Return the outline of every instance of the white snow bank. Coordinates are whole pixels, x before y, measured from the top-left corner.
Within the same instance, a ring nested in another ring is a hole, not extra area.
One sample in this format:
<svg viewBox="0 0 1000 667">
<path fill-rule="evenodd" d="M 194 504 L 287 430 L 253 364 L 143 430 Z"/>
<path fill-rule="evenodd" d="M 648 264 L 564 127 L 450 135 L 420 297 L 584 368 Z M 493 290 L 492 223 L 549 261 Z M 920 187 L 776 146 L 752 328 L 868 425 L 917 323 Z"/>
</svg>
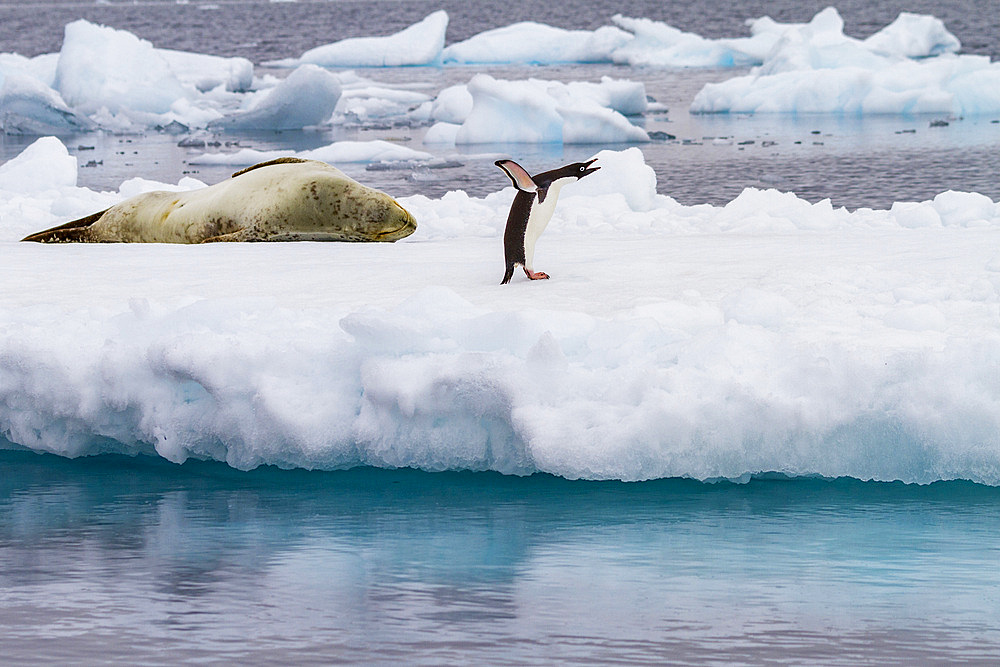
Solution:
<svg viewBox="0 0 1000 667">
<path fill-rule="evenodd" d="M 230 130 L 291 130 L 322 125 L 330 120 L 340 98 L 342 90 L 338 78 L 316 65 L 302 65 L 274 87 L 249 100 L 247 109 L 210 122 L 209 129 Z"/>
<path fill-rule="evenodd" d="M 350 38 L 311 49 L 296 59 L 277 61 L 269 64 L 280 66 L 295 66 L 306 63 L 329 67 L 388 67 L 429 65 L 439 61 L 449 20 L 446 11 L 438 10 L 417 23 L 395 34 L 382 37 L 364 37 Z"/>
<path fill-rule="evenodd" d="M 639 142 L 650 140 L 644 129 L 634 125 L 622 114 L 641 114 L 646 108 L 645 88 L 642 83 L 615 80 L 605 77 L 600 83 L 578 82 L 566 83 L 533 79 L 518 81 L 499 80 L 481 73 L 471 79 L 464 92 L 453 87 L 442 92 L 443 101 L 431 107 L 432 118 L 447 124 L 460 126 L 450 130 L 434 126 L 424 139 L 425 143 L 450 142 L 465 144 L 502 143 L 596 143 Z"/>
<path fill-rule="evenodd" d="M 294 157 L 324 161 L 331 164 L 344 163 L 359 163 L 431 160 L 433 155 L 404 146 L 400 144 L 381 140 L 370 141 L 341 141 L 315 149 L 303 151 L 262 151 L 246 148 L 230 153 L 205 153 L 188 159 L 188 164 L 201 165 L 222 165 L 241 166 L 254 164 L 283 157 Z"/>
<path fill-rule="evenodd" d="M 612 53 L 631 40 L 631 35 L 615 27 L 605 26 L 594 31 L 578 30 L 568 30 L 534 22 L 521 22 L 480 33 L 466 40 L 450 45 L 443 50 L 442 59 L 445 64 L 543 64 L 611 62 Z"/>
<path fill-rule="evenodd" d="M 690 111 L 700 113 L 731 112 L 843 113 L 848 114 L 890 113 L 895 114 L 935 113 L 968 115 L 1000 112 L 1000 63 L 991 63 L 987 57 L 947 55 L 914 61 L 905 55 L 947 52 L 959 45 L 935 18 L 903 15 L 889 27 L 863 42 L 843 35 L 843 19 L 830 7 L 816 15 L 809 24 L 791 27 L 783 32 L 760 66 L 747 75 L 705 86 L 694 98 Z"/>
<path fill-rule="evenodd" d="M 481 199 L 457 191 L 439 199 L 403 198 L 421 226 L 408 243 L 365 244 L 56 245 L 13 243 L 22 231 L 26 204 L 20 180 L 33 178 L 32 203 L 38 211 L 75 204 L 52 217 L 91 213 L 102 196 L 75 186 L 64 147 L 46 138 L 0 170 L 0 443 L 74 457 L 108 451 L 221 460 L 241 469 L 267 464 L 291 467 L 411 466 L 428 470 L 487 469 L 519 474 L 543 471 L 571 478 L 634 480 L 670 476 L 739 478 L 760 471 L 920 482 L 959 478 L 1000 485 L 1000 206 L 979 194 L 946 192 L 931 201 L 851 212 L 774 191 L 748 190 L 727 206 L 684 206 L 654 192 L 639 149 L 598 155 L 603 170 L 565 189 L 552 223 L 537 245 L 536 261 L 553 279 L 498 286 L 503 269 L 501 231 L 513 193 L 511 187 Z"/>
</svg>

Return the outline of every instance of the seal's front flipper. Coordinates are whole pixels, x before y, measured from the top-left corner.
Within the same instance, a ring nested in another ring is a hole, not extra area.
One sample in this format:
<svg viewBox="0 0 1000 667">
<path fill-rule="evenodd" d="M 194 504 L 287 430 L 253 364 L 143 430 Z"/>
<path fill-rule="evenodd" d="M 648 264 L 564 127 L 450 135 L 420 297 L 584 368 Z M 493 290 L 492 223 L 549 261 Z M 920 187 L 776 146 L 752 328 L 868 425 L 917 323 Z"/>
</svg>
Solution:
<svg viewBox="0 0 1000 667">
<path fill-rule="evenodd" d="M 92 215 L 32 234 L 21 240 L 26 241 L 47 243 L 62 242 L 84 242 L 90 240 L 91 226 L 101 218 L 108 209 L 92 214 Z"/>
</svg>

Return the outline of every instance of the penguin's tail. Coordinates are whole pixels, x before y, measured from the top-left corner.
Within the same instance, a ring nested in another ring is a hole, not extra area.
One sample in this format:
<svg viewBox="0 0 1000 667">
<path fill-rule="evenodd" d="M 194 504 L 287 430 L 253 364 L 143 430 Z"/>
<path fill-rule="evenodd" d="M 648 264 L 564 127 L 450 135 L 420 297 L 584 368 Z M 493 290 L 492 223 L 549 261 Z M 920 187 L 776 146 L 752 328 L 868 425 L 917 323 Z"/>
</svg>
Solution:
<svg viewBox="0 0 1000 667">
<path fill-rule="evenodd" d="M 508 263 L 506 269 L 501 285 L 509 283 L 513 275 L 515 267 L 515 263 Z"/>
</svg>

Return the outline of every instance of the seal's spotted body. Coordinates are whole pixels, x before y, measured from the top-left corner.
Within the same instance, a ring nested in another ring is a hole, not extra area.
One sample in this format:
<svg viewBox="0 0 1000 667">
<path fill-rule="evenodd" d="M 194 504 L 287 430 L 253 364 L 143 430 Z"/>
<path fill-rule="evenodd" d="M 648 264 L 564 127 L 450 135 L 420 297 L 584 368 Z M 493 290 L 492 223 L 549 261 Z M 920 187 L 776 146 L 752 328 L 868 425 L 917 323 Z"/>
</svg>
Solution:
<svg viewBox="0 0 1000 667">
<path fill-rule="evenodd" d="M 157 191 L 136 196 L 96 214 L 26 237 L 25 241 L 54 242 L 110 242 L 195 243 L 233 241 L 342 241 L 351 242 L 394 241 L 412 234 L 416 227 L 414 218 L 387 194 L 360 184 L 325 162 L 283 158 L 260 164 L 238 172 L 231 179 L 206 188 L 180 193 Z"/>
</svg>

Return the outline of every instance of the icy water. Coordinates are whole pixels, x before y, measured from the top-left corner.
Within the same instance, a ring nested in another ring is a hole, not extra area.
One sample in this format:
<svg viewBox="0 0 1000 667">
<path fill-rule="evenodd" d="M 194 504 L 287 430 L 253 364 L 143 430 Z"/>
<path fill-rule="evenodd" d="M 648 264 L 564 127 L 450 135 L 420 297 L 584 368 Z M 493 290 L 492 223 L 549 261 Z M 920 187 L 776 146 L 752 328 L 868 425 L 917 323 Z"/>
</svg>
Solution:
<svg viewBox="0 0 1000 667">
<path fill-rule="evenodd" d="M 602 75 L 645 82 L 649 95 L 669 107 L 669 112 L 634 120 L 650 129 L 676 136 L 676 141 L 643 145 L 646 160 L 657 173 L 659 191 L 687 205 L 727 203 L 749 186 L 791 191 L 813 202 L 829 197 L 835 206 L 887 208 L 895 201 L 925 201 L 946 190 L 975 191 L 1000 200 L 1000 117 L 951 119 L 947 127 L 930 127 L 936 117 L 690 116 L 686 110 L 702 85 L 741 74 L 742 70 L 676 70 L 578 65 L 553 67 L 427 68 L 364 70 L 361 74 L 378 82 L 407 83 L 430 96 L 481 71 L 506 79 L 538 78 L 597 81 Z M 652 18 L 711 38 L 748 35 L 744 21 L 766 15 L 780 21 L 807 21 L 830 2 L 746 2 L 735 5 L 721 0 L 693 3 L 639 1 L 604 4 L 573 0 L 562 2 L 428 2 L 423 0 L 287 2 L 90 2 L 31 0 L 0 3 L 0 51 L 34 55 L 59 51 L 64 24 L 80 18 L 133 32 L 160 47 L 248 58 L 256 64 L 300 55 L 307 49 L 351 36 L 391 34 L 442 7 L 449 12 L 448 43 L 525 19 L 570 28 L 592 29 L 609 24 L 612 14 Z M 370 171 L 363 165 L 342 165 L 349 174 L 399 197 L 420 193 L 435 197 L 459 188 L 479 197 L 507 185 L 492 163 L 498 153 L 512 156 L 537 170 L 589 157 L 605 146 L 478 146 L 460 150 L 422 146 L 423 127 L 386 128 L 376 125 L 313 132 L 225 135 L 217 139 L 259 149 L 310 149 L 343 139 L 391 139 L 463 164 L 455 169 Z M 176 146 L 181 137 L 153 132 L 140 136 L 88 135 L 63 139 L 81 163 L 79 185 L 112 191 L 133 175 L 175 184 L 186 173 L 210 184 L 227 178 L 235 170 L 228 167 L 194 167 L 185 162 L 197 151 Z M 937 15 L 962 42 L 962 52 L 1000 57 L 1000 1 L 882 2 L 837 2 L 848 35 L 864 38 L 891 22 L 901 10 Z M 1 137 L 0 161 L 20 153 L 33 137 Z"/>
<path fill-rule="evenodd" d="M 759 479 L 743 484 L 667 480 L 647 483 L 572 482 L 542 475 L 525 478 L 476 473 L 429 473 L 364 469 L 329 473 L 264 469 L 242 474 L 219 464 L 189 463 L 179 467 L 145 458 L 99 457 L 74 461 L 34 453 L 0 452 L 0 640 L 7 664 L 125 663 L 168 664 L 199 662 L 309 664 L 396 662 L 418 664 L 650 663 L 918 664 L 938 661 L 988 663 L 1000 655 L 1000 490 L 958 482 L 918 486 L 853 481 Z"/>
</svg>

